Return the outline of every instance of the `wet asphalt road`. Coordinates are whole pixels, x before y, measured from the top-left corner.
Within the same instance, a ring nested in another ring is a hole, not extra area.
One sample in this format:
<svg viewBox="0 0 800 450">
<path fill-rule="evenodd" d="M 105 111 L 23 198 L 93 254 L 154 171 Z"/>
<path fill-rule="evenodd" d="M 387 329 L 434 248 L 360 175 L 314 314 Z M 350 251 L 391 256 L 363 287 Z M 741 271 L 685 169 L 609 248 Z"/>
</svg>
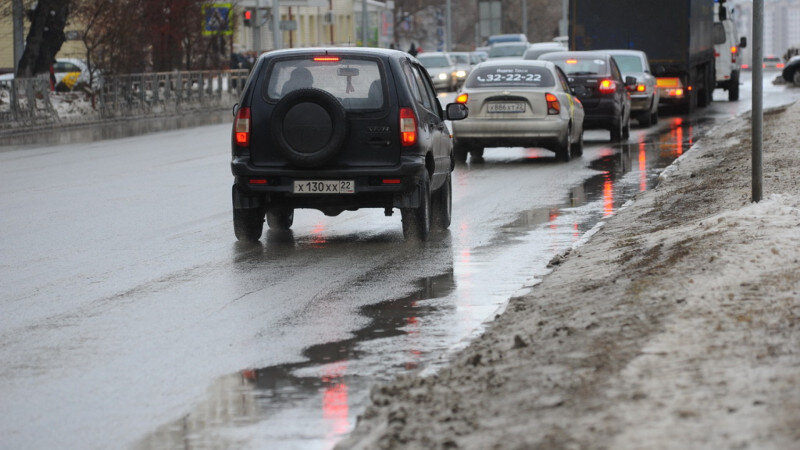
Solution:
<svg viewBox="0 0 800 450">
<path fill-rule="evenodd" d="M 748 109 L 750 88 L 744 84 L 740 102 L 730 104 L 719 90 L 711 107 L 690 117 L 666 117 L 648 130 L 635 129 L 626 145 L 609 146 L 606 131 L 587 131 L 585 156 L 569 163 L 556 162 L 549 151 L 530 149 L 487 149 L 484 163 L 460 165 L 454 174 L 454 220 L 450 230 L 423 244 L 403 242 L 399 214 L 386 218 L 380 210 L 363 210 L 329 218 L 315 211 L 298 211 L 292 233 L 267 233 L 258 246 L 235 243 L 230 216 L 229 125 L 208 126 L 89 143 L 43 146 L 30 137 L 31 144 L 0 146 L 0 285 L 0 414 L 1 448 L 194 447 L 327 448 L 354 425 L 373 383 L 416 368 L 432 371 L 453 351 L 467 344 L 515 293 L 520 293 L 546 273 L 546 263 L 638 192 L 653 187 L 659 172 L 719 121 Z M 800 90 L 768 85 L 765 106 L 776 106 L 800 98 Z"/>
</svg>

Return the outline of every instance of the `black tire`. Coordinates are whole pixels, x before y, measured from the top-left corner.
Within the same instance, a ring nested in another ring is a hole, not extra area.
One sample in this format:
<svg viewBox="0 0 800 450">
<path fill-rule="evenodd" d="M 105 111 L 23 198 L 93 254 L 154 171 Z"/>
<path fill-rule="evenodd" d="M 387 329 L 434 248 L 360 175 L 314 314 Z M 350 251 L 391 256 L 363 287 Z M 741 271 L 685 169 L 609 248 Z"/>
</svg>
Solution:
<svg viewBox="0 0 800 450">
<path fill-rule="evenodd" d="M 269 125 L 277 151 L 292 164 L 302 167 L 319 167 L 333 158 L 340 150 L 346 138 L 347 130 L 346 112 L 342 104 L 330 93 L 317 89 L 298 89 L 287 94 L 276 104 L 271 116 Z"/>
<path fill-rule="evenodd" d="M 459 163 L 465 163 L 467 159 L 469 152 L 469 147 L 466 145 L 455 141 L 453 145 L 453 153 L 455 161 Z"/>
<path fill-rule="evenodd" d="M 630 137 L 630 117 L 629 115 L 628 119 L 623 127 L 622 132 L 622 137 L 625 141 L 626 140 Z"/>
<path fill-rule="evenodd" d="M 657 108 L 656 109 L 651 115 L 651 123 L 654 125 L 658 123 L 659 119 L 659 114 Z"/>
<path fill-rule="evenodd" d="M 649 110 L 640 114 L 637 119 L 639 123 L 639 126 L 643 128 L 647 128 L 653 125 L 651 112 Z"/>
<path fill-rule="evenodd" d="M 235 235 L 238 241 L 253 242 L 257 242 L 261 237 L 263 232 L 264 216 L 264 210 L 260 208 L 255 208 L 241 209 L 233 208 L 233 222 Z"/>
<path fill-rule="evenodd" d="M 555 151 L 557 159 L 563 162 L 569 162 L 571 158 L 571 152 L 572 146 L 571 139 L 572 129 L 568 129 L 565 137 L 563 141 L 556 146 Z"/>
<path fill-rule="evenodd" d="M 267 222 L 270 229 L 275 230 L 289 230 L 293 224 L 294 210 L 290 208 L 271 208 L 266 211 Z"/>
<path fill-rule="evenodd" d="M 402 226 L 404 237 L 409 240 L 414 239 L 422 241 L 426 241 L 429 237 L 431 226 L 431 203 L 430 182 L 428 173 L 424 171 L 424 174 L 420 180 L 418 188 L 420 193 L 420 203 L 418 207 L 414 208 L 401 208 Z"/>
<path fill-rule="evenodd" d="M 571 152 L 573 157 L 579 157 L 583 155 L 584 139 L 584 133 L 582 129 L 577 141 L 573 142 L 571 145 Z"/>
<path fill-rule="evenodd" d="M 609 128 L 610 134 L 610 142 L 614 143 L 621 142 L 622 138 L 622 117 L 612 122 L 610 129 Z"/>
<path fill-rule="evenodd" d="M 739 71 L 734 71 L 731 78 L 729 82 L 728 95 L 728 101 L 739 101 Z"/>
<path fill-rule="evenodd" d="M 483 161 L 484 149 L 483 147 L 472 147 L 469 152 L 471 156 L 472 161 L 477 162 L 481 162 Z"/>
<path fill-rule="evenodd" d="M 432 226 L 437 230 L 446 230 L 450 226 L 452 218 L 452 179 L 451 174 L 448 174 L 445 181 L 441 187 L 432 194 L 431 204 L 432 214 Z"/>
</svg>

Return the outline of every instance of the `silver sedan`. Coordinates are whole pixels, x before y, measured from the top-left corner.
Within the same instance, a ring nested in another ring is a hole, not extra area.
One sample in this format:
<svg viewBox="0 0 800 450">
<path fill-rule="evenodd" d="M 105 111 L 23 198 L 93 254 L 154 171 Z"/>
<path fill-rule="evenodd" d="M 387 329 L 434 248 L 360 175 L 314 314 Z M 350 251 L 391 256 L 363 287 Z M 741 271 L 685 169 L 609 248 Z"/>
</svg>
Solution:
<svg viewBox="0 0 800 450">
<path fill-rule="evenodd" d="M 510 146 L 541 147 L 552 150 L 561 161 L 568 161 L 574 156 L 581 156 L 583 149 L 583 127 L 584 111 L 581 102 L 571 94 L 567 79 L 562 70 L 549 61 L 529 60 L 490 60 L 476 66 L 467 79 L 464 87 L 456 101 L 467 105 L 470 112 L 467 119 L 452 124 L 455 142 L 454 149 L 456 160 L 463 162 L 469 153 L 474 158 L 481 158 L 486 147 Z"/>
</svg>

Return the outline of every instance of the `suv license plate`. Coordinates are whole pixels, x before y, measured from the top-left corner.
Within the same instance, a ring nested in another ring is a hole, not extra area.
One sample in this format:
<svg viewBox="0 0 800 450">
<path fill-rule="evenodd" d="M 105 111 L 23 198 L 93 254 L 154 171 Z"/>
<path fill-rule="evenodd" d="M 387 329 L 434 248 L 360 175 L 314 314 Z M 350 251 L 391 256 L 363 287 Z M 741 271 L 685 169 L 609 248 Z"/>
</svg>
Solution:
<svg viewBox="0 0 800 450">
<path fill-rule="evenodd" d="M 354 180 L 295 180 L 293 186 L 293 193 L 298 194 L 354 194 Z"/>
<path fill-rule="evenodd" d="M 488 104 L 488 112 L 493 113 L 522 113 L 526 111 L 526 104 L 523 102 L 496 102 Z"/>
</svg>

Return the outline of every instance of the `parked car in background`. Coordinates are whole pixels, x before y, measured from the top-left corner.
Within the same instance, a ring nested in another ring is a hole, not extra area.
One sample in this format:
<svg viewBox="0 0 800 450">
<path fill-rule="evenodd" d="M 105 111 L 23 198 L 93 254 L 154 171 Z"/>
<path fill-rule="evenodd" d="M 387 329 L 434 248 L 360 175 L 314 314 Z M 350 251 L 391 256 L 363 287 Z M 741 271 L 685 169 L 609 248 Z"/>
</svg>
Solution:
<svg viewBox="0 0 800 450">
<path fill-rule="evenodd" d="M 780 57 L 774 56 L 768 56 L 763 58 L 762 68 L 770 70 L 781 70 L 785 68 L 785 65 Z"/>
<path fill-rule="evenodd" d="M 471 59 L 471 63 L 474 65 L 478 64 L 487 60 L 488 58 L 488 52 L 486 51 L 477 51 L 477 50 L 470 53 Z"/>
<path fill-rule="evenodd" d="M 573 92 L 580 100 L 583 105 L 585 114 L 584 129 L 609 129 L 611 142 L 618 142 L 629 137 L 631 104 L 628 88 L 636 85 L 636 79 L 632 77 L 623 78 L 620 70 L 613 57 L 608 53 L 603 52 L 576 51 L 568 52 L 549 53 L 541 56 L 540 59 L 553 62 L 565 72 Z"/>
<path fill-rule="evenodd" d="M 403 234 L 408 238 L 427 239 L 431 227 L 446 229 L 451 221 L 451 173 L 454 165 L 451 139 L 445 120 L 459 120 L 467 117 L 467 107 L 452 103 L 443 112 L 426 70 L 406 52 L 369 48 L 303 48 L 272 51 L 261 55 L 250 75 L 240 101 L 234 108 L 231 167 L 235 180 L 232 190 L 234 232 L 238 240 L 255 241 L 260 240 L 265 216 L 270 229 L 285 230 L 292 226 L 295 208 L 314 208 L 330 216 L 361 208 L 382 208 L 388 216 L 397 207 L 401 211 Z"/>
<path fill-rule="evenodd" d="M 426 52 L 417 56 L 421 64 L 428 72 L 433 82 L 435 88 L 440 90 L 455 91 L 458 85 L 457 73 L 458 69 L 453 59 L 447 53 L 439 52 Z"/>
<path fill-rule="evenodd" d="M 786 63 L 784 68 L 782 72 L 782 76 L 787 83 L 793 83 L 795 86 L 800 87 L 800 56 L 794 56 Z"/>
<path fill-rule="evenodd" d="M 474 67 L 456 101 L 467 105 L 471 115 L 462 122 L 453 122 L 454 154 L 457 161 L 465 161 L 469 153 L 474 158 L 482 158 L 485 147 L 510 146 L 543 147 L 553 151 L 560 160 L 567 161 L 574 156 L 581 156 L 583 149 L 583 107 L 570 91 L 568 81 L 563 71 L 551 62 L 526 60 L 491 60 Z"/>
<path fill-rule="evenodd" d="M 489 59 L 504 58 L 522 59 L 529 46 L 528 42 L 508 42 L 504 43 L 499 43 L 492 46 L 489 51 L 488 56 Z"/>
<path fill-rule="evenodd" d="M 638 121 L 640 126 L 648 127 L 658 122 L 658 106 L 660 97 L 656 77 L 652 75 L 647 57 L 644 52 L 636 50 L 609 50 L 608 53 L 612 55 L 620 70 L 624 79 L 630 76 L 636 78 L 636 85 L 630 89 L 631 105 L 631 115 Z"/>
<path fill-rule="evenodd" d="M 517 33 L 519 34 L 505 34 L 491 35 L 487 40 L 487 45 L 491 47 L 492 46 L 499 43 L 516 42 L 520 42 L 527 43 L 528 40 L 525 34 Z"/>
<path fill-rule="evenodd" d="M 99 72 L 95 70 L 91 78 L 89 68 L 85 61 L 74 58 L 58 58 L 53 65 L 53 69 L 55 78 L 56 90 L 60 89 L 71 90 L 77 86 L 82 84 L 89 85 L 91 81 L 96 86 L 101 82 L 101 78 Z"/>
<path fill-rule="evenodd" d="M 449 54 L 456 67 L 455 74 L 456 72 L 457 88 L 464 84 L 464 82 L 471 71 L 474 64 L 471 61 L 471 54 L 468 52 L 450 52 Z"/>
<path fill-rule="evenodd" d="M 543 54 L 561 51 L 566 51 L 569 49 L 564 45 L 557 42 L 542 42 L 540 43 L 535 43 L 531 44 L 523 55 L 523 59 L 533 60 L 537 59 Z"/>
</svg>

